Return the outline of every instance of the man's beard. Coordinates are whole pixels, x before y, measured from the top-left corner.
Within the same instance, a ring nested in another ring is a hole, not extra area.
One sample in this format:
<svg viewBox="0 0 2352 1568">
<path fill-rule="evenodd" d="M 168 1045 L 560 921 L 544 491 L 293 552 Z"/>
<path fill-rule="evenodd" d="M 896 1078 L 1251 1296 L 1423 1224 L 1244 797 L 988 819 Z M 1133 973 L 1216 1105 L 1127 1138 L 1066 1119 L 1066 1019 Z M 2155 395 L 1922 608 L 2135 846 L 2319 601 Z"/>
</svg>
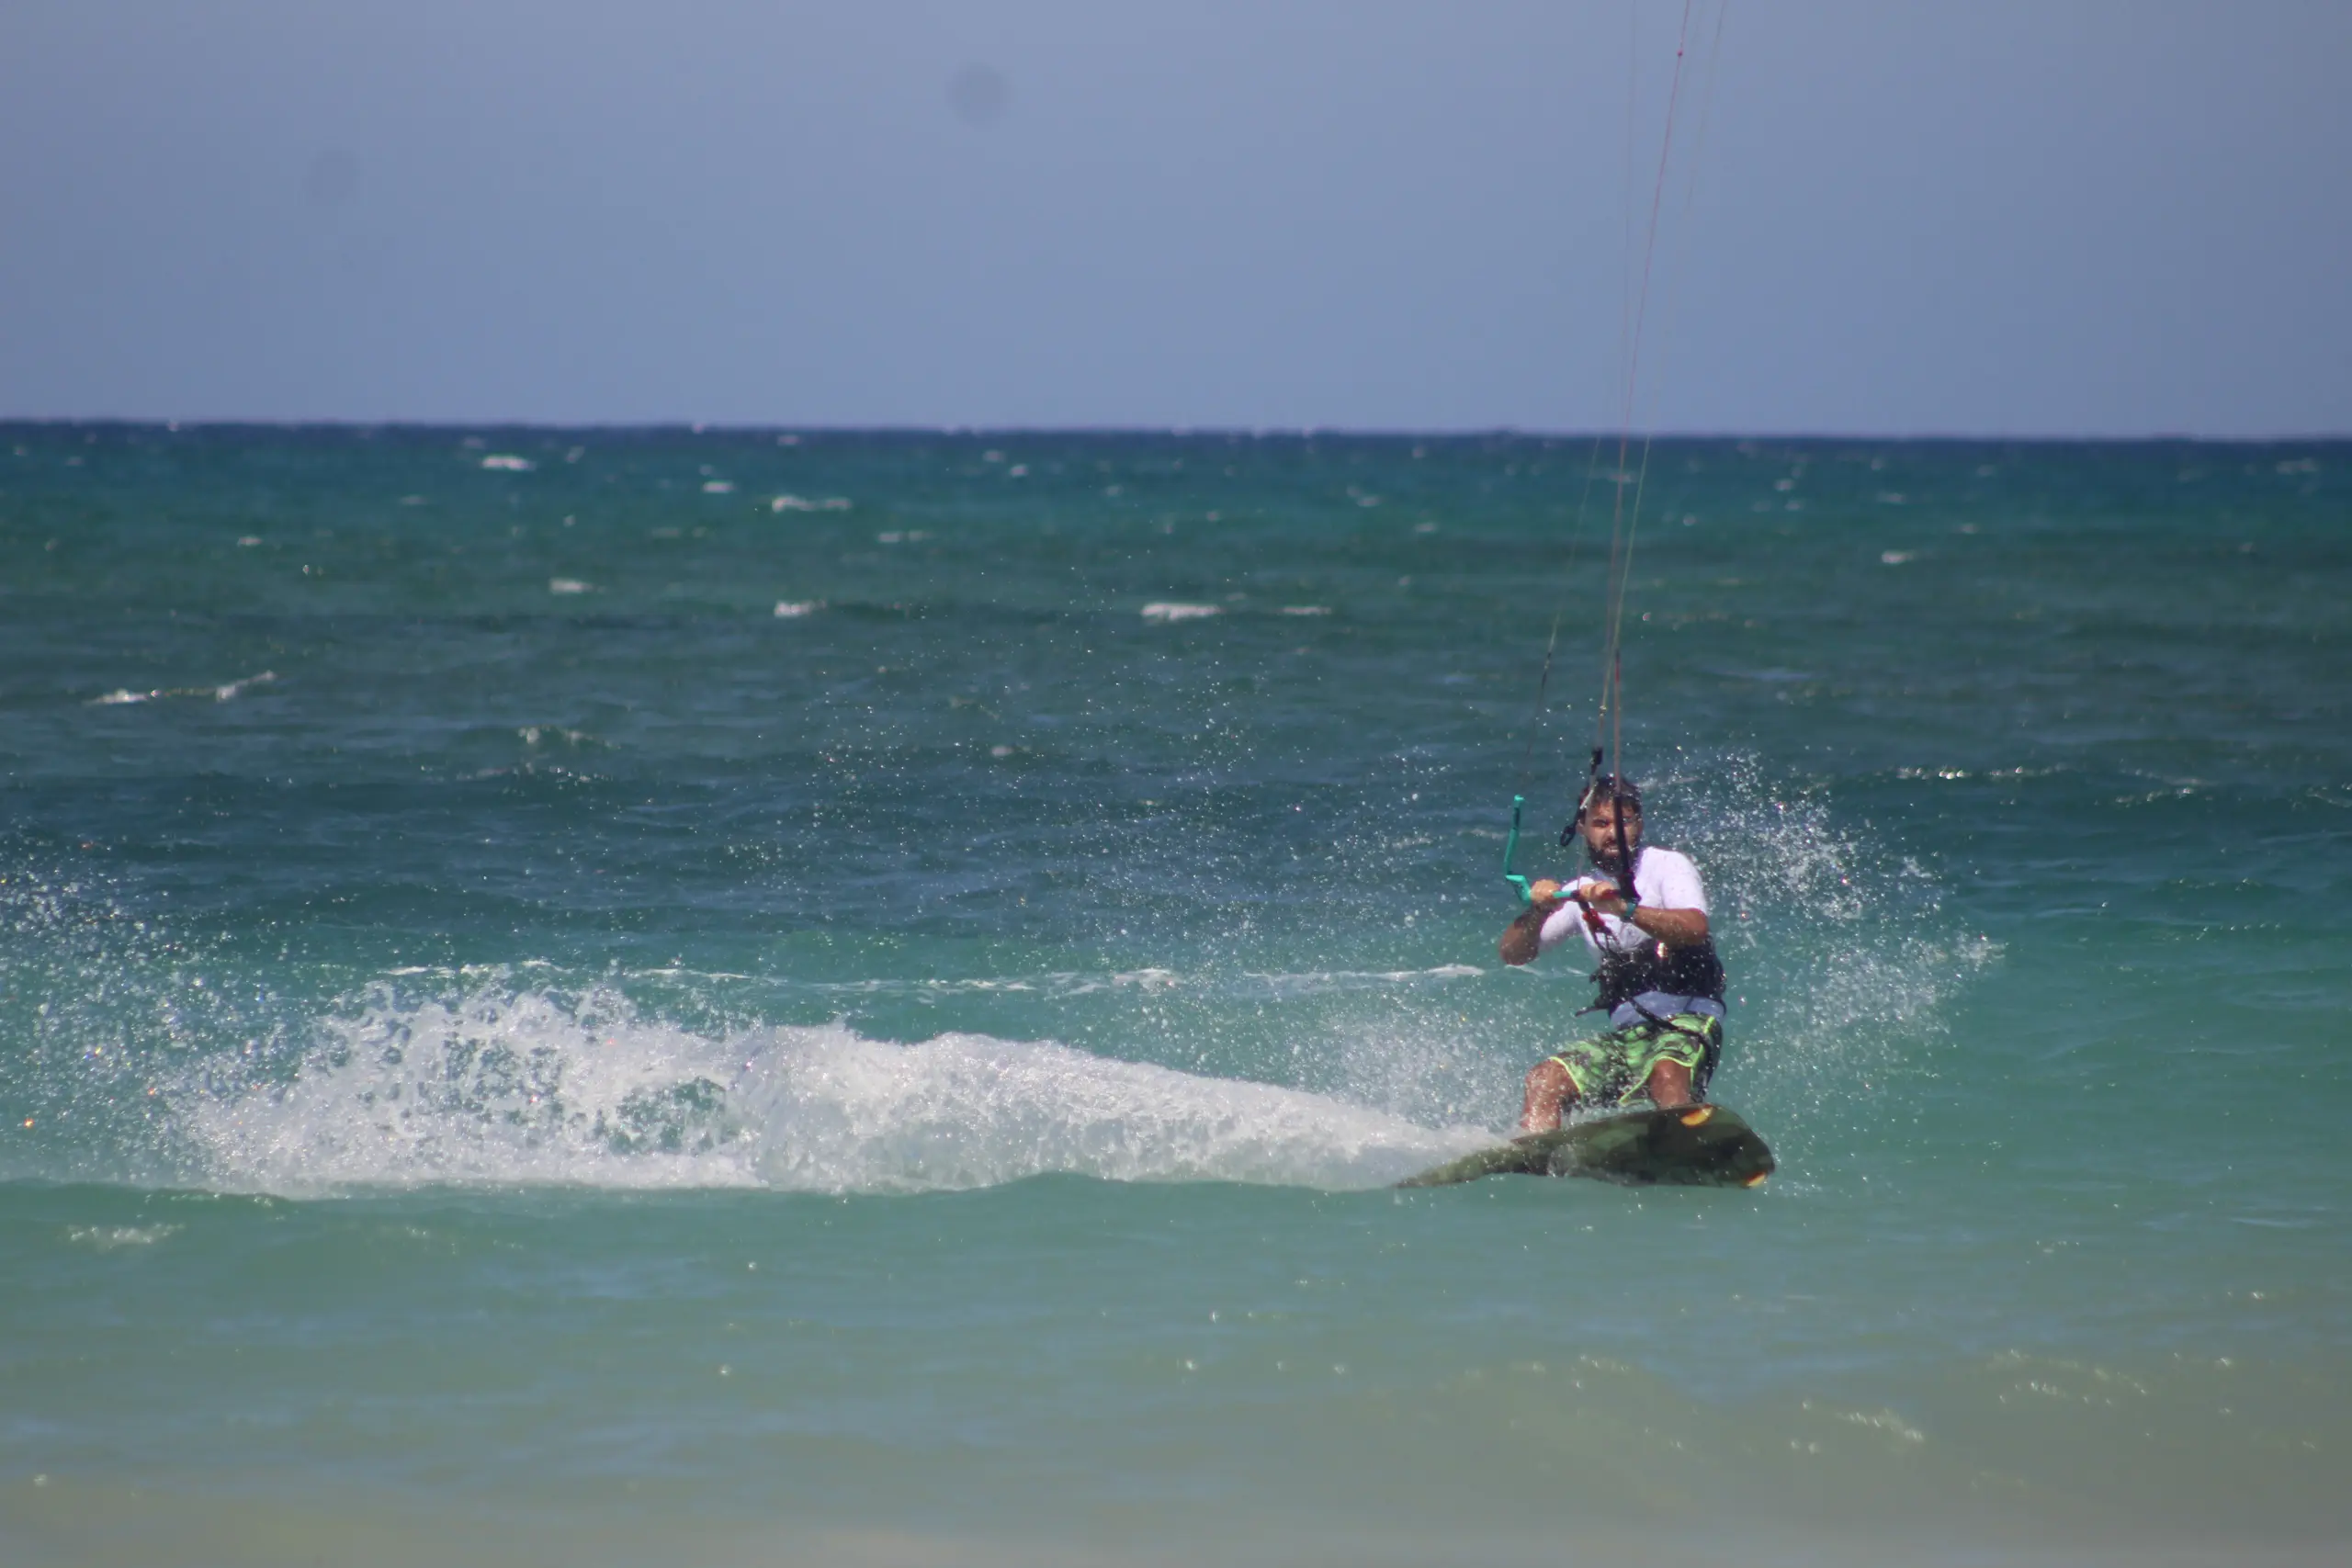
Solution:
<svg viewBox="0 0 2352 1568">
<path fill-rule="evenodd" d="M 1617 847 L 1619 840 L 1612 835 L 1604 835 L 1605 848 L 1594 846 L 1589 838 L 1587 843 L 1589 858 L 1595 868 L 1611 880 L 1622 882 L 1625 874 L 1625 857 L 1619 854 Z M 1637 858 L 1641 845 L 1638 834 L 1627 834 L 1623 840 L 1629 853 Z"/>
</svg>

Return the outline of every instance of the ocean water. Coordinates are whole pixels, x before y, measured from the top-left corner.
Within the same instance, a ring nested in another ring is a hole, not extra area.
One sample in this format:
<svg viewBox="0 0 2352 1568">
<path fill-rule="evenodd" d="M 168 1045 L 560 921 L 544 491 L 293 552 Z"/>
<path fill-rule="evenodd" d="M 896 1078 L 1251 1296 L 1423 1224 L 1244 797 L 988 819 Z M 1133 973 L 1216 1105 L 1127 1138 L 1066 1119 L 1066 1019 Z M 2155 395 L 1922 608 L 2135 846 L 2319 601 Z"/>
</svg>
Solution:
<svg viewBox="0 0 2352 1568">
<path fill-rule="evenodd" d="M 1668 442 L 1649 455 L 1631 592 L 1626 761 L 1646 786 L 1652 840 L 1690 852 L 1708 878 L 1734 1002 L 1717 1092 L 1773 1142 L 1782 1168 L 1753 1192 L 1517 1180 L 1404 1193 L 1387 1184 L 1508 1128 L 1521 1075 L 1589 999 L 1568 955 L 1506 971 L 1499 855 L 1513 790 L 1531 797 L 1526 869 L 1545 874 L 1590 735 L 1613 455 L 1575 439 L 43 426 L 0 426 L 0 1554 L 23 1564 L 1276 1562 L 2340 1562 L 2352 1549 L 2352 446 Z M 1565 617 L 1549 713 L 1533 697 L 1553 615 Z"/>
</svg>

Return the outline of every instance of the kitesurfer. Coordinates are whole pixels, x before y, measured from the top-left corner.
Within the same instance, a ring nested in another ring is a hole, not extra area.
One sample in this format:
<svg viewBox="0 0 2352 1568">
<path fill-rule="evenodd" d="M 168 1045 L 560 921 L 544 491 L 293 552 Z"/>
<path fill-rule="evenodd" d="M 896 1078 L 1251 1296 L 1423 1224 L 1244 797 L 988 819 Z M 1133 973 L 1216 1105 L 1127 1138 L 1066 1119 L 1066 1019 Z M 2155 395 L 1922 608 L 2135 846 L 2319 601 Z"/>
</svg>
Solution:
<svg viewBox="0 0 2352 1568">
<path fill-rule="evenodd" d="M 1566 885 L 1544 879 L 1531 885 L 1529 908 L 1504 931 L 1498 945 L 1503 963 L 1521 966 L 1578 931 L 1597 961 L 1598 1010 L 1610 1017 L 1607 1031 L 1566 1047 L 1528 1072 L 1521 1132 L 1552 1131 L 1575 1102 L 1614 1107 L 1644 1100 L 1665 1109 L 1702 1101 L 1721 1051 L 1725 976 L 1711 942 L 1704 889 L 1695 865 L 1682 853 L 1642 843 L 1641 801 L 1634 783 L 1603 773 L 1588 787 L 1571 829 L 1580 832 L 1597 875 Z"/>
</svg>

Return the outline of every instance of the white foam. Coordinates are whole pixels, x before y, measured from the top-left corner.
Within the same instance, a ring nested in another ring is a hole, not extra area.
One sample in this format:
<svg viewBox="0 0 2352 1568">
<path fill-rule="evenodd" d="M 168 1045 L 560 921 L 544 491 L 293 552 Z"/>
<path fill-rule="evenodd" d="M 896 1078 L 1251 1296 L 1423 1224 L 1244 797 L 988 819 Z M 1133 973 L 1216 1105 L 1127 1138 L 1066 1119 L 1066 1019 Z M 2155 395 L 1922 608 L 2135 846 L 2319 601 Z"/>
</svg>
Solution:
<svg viewBox="0 0 2352 1568">
<path fill-rule="evenodd" d="M 774 615 L 777 618 L 799 618 L 807 616 L 824 607 L 824 601 L 778 601 L 774 607 Z"/>
<path fill-rule="evenodd" d="M 1220 605 L 1166 602 L 1157 602 L 1144 605 L 1140 614 L 1147 619 L 1171 623 L 1216 616 L 1222 613 Z"/>
<path fill-rule="evenodd" d="M 152 689 L 144 692 L 119 689 L 88 700 L 85 705 L 120 705 L 140 704 L 172 697 L 208 696 L 221 702 L 232 700 L 252 686 L 273 683 L 277 678 L 273 671 L 266 671 L 254 675 L 211 686 Z"/>
<path fill-rule="evenodd" d="M 581 580 L 557 577 L 549 580 L 548 587 L 549 593 L 559 595 L 579 595 L 594 592 L 594 585 Z"/>
<path fill-rule="evenodd" d="M 533 470 L 536 465 L 532 460 L 517 455 L 504 454 L 492 454 L 481 458 L 481 467 L 485 469 L 517 472 L 526 472 Z"/>
<path fill-rule="evenodd" d="M 778 494 L 770 501 L 771 513 L 791 512 L 848 511 L 852 505 L 848 498 L 837 497 L 812 499 L 791 494 Z"/>
<path fill-rule="evenodd" d="M 515 731 L 517 738 L 528 746 L 535 747 L 559 740 L 574 747 L 601 744 L 594 736 L 583 730 L 551 725 L 521 726 Z"/>
<path fill-rule="evenodd" d="M 68 1241 L 103 1253 L 127 1247 L 153 1246 L 177 1232 L 183 1227 L 168 1224 L 144 1226 L 72 1226 L 65 1232 Z"/>
<path fill-rule="evenodd" d="M 387 987 L 348 1017 L 334 1021 L 292 1081 L 220 1093 L 192 1084 L 175 1097 L 211 1181 L 233 1189 L 290 1193 L 443 1183 L 551 1183 L 633 1188 L 758 1187 L 842 1192 L 976 1188 L 1057 1171 L 1125 1181 L 1226 1180 L 1341 1188 L 1379 1184 L 1488 1140 L 1477 1128 L 1432 1129 L 1327 1096 L 1103 1058 L 1057 1043 L 950 1033 L 911 1045 L 865 1039 L 843 1026 L 761 1026 L 713 1037 L 643 1015 L 613 992 L 560 995 L 505 978 L 441 1000 L 401 1001 Z M 1148 987 L 1157 971 L 1118 979 Z"/>
</svg>

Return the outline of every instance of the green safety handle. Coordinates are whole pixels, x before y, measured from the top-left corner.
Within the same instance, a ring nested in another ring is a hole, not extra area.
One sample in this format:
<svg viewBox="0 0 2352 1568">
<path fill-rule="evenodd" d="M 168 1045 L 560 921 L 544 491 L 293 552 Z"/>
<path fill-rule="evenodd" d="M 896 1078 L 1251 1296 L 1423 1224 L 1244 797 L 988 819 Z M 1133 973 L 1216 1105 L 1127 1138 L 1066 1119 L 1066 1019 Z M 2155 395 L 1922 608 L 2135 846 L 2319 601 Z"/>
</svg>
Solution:
<svg viewBox="0 0 2352 1568">
<path fill-rule="evenodd" d="M 1516 890 L 1523 903 L 1532 904 L 1534 900 L 1528 878 L 1513 872 L 1512 867 L 1520 834 L 1524 797 L 1521 795 L 1514 795 L 1510 827 L 1503 859 L 1503 877 Z"/>
</svg>

